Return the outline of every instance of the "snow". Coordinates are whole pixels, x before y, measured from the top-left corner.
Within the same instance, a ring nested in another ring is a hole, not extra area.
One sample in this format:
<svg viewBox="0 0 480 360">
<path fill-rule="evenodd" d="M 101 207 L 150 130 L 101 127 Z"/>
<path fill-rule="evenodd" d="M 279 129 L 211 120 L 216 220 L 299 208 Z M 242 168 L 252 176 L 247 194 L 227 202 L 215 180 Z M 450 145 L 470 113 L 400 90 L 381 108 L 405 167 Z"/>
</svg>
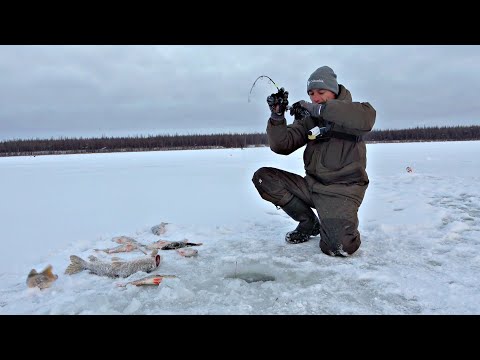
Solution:
<svg viewBox="0 0 480 360">
<path fill-rule="evenodd" d="M 0 229 L 3 238 L 0 259 L 0 314 L 326 314 L 480 314 L 480 284 L 477 279 L 480 267 L 480 167 L 480 141 L 419 143 L 367 144 L 368 172 L 371 182 L 359 213 L 362 246 L 348 259 L 325 256 L 318 247 L 319 238 L 315 237 L 305 244 L 286 244 L 283 236 L 297 225 L 282 211 L 260 198 L 251 180 L 254 172 L 262 166 L 271 166 L 304 175 L 301 149 L 287 157 L 273 153 L 269 148 L 144 152 L 0 158 Z M 116 285 L 146 277 L 147 273 L 136 273 L 125 279 L 113 279 L 84 272 L 73 275 L 64 275 L 71 254 L 86 259 L 91 254 L 109 262 L 112 256 L 129 259 L 145 256 L 140 252 L 108 254 L 92 250 L 118 246 L 111 238 L 127 235 L 146 245 L 158 240 L 201 242 L 197 257 L 185 258 L 173 250 L 159 252 L 162 260 L 155 274 L 177 275 L 176 279 L 166 277 L 159 286 L 121 287 Z M 25 279 L 31 269 L 43 270 L 49 263 L 59 277 L 49 289 L 27 288 Z M 164 222 L 169 223 L 164 234 L 155 236 L 150 229 Z"/>
</svg>

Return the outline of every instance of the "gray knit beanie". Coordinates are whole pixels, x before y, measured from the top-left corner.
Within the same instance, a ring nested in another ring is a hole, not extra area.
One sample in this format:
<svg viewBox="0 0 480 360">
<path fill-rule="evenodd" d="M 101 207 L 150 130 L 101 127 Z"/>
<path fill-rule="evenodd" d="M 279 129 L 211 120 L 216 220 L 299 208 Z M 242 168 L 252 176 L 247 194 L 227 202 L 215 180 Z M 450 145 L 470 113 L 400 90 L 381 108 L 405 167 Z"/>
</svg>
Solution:
<svg viewBox="0 0 480 360">
<path fill-rule="evenodd" d="M 327 66 L 322 66 L 313 72 L 310 76 L 307 83 L 307 92 L 313 89 L 324 89 L 329 90 L 338 95 L 339 87 L 337 81 L 337 76 L 331 68 Z"/>
</svg>

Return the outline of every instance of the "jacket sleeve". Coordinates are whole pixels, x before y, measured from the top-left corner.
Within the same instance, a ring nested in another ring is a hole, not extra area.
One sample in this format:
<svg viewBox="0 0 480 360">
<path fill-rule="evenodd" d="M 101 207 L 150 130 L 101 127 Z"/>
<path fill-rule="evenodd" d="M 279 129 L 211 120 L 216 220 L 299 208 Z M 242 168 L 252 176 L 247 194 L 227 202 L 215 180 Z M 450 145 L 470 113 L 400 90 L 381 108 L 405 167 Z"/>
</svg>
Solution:
<svg viewBox="0 0 480 360">
<path fill-rule="evenodd" d="M 330 100 L 321 109 L 320 115 L 324 120 L 334 123 L 332 130 L 355 135 L 363 135 L 371 131 L 374 125 L 376 117 L 376 110 L 367 102 L 353 102 L 341 100 Z"/>
<path fill-rule="evenodd" d="M 273 152 L 284 155 L 287 155 L 295 151 L 305 145 L 307 141 L 307 131 L 302 120 L 295 120 L 293 124 L 287 125 L 286 122 L 286 118 L 280 121 L 269 119 L 268 122 L 266 131 L 270 148 Z"/>
</svg>

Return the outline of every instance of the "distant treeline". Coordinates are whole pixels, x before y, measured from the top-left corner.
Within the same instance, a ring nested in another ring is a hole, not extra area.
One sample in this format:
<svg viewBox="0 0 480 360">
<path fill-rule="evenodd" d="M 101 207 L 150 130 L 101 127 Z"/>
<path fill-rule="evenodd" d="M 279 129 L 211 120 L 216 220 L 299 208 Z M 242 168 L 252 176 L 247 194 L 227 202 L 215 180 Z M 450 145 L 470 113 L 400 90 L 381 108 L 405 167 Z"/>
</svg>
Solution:
<svg viewBox="0 0 480 360">
<path fill-rule="evenodd" d="M 31 155 L 81 153 L 114 152 L 149 151 L 166 150 L 201 149 L 214 148 L 240 148 L 254 146 L 261 146 L 267 144 L 267 138 L 265 133 L 254 133 L 252 134 L 222 134 L 200 135 L 168 135 L 125 137 L 78 138 L 41 139 L 15 140 L 0 142 L 0 156 Z"/>
<path fill-rule="evenodd" d="M 374 130 L 367 134 L 364 138 L 366 142 L 402 142 L 425 141 L 455 141 L 480 140 L 480 126 L 456 126 L 454 127 L 418 127 L 409 129 L 391 130 Z"/>
<path fill-rule="evenodd" d="M 222 148 L 240 148 L 262 146 L 268 146 L 268 139 L 266 133 L 242 133 L 230 134 L 225 133 L 221 134 L 199 135 L 168 135 L 125 137 L 77 138 L 35 139 L 23 140 L 19 139 L 0 142 L 0 156 L 36 155 L 82 153 L 146 151 L 171 150 Z M 454 127 L 421 127 L 397 130 L 375 130 L 364 136 L 365 142 L 402 142 L 425 141 L 449 141 L 480 140 L 480 126 L 456 126 Z"/>
</svg>

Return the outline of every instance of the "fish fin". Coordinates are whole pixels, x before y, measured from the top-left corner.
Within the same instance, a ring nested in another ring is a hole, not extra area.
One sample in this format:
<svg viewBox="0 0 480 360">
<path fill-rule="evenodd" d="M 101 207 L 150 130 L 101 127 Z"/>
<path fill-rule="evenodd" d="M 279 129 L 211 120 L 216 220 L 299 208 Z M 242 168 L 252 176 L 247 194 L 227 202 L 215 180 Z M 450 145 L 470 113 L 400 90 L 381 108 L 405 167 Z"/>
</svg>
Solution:
<svg viewBox="0 0 480 360">
<path fill-rule="evenodd" d="M 29 272 L 28 277 L 31 277 L 38 274 L 36 270 L 34 269 L 33 269 Z"/>
<path fill-rule="evenodd" d="M 53 279 L 57 279 L 58 277 L 58 275 L 53 274 L 52 269 L 52 265 L 48 265 L 42 272 L 42 274 L 45 274 L 48 278 Z"/>
<path fill-rule="evenodd" d="M 70 259 L 71 263 L 67 268 L 64 273 L 67 274 L 71 275 L 80 272 L 85 269 L 86 261 L 77 256 L 71 254 Z"/>
<path fill-rule="evenodd" d="M 96 256 L 91 255 L 87 258 L 92 262 L 98 261 L 98 258 L 94 257 Z"/>
</svg>

